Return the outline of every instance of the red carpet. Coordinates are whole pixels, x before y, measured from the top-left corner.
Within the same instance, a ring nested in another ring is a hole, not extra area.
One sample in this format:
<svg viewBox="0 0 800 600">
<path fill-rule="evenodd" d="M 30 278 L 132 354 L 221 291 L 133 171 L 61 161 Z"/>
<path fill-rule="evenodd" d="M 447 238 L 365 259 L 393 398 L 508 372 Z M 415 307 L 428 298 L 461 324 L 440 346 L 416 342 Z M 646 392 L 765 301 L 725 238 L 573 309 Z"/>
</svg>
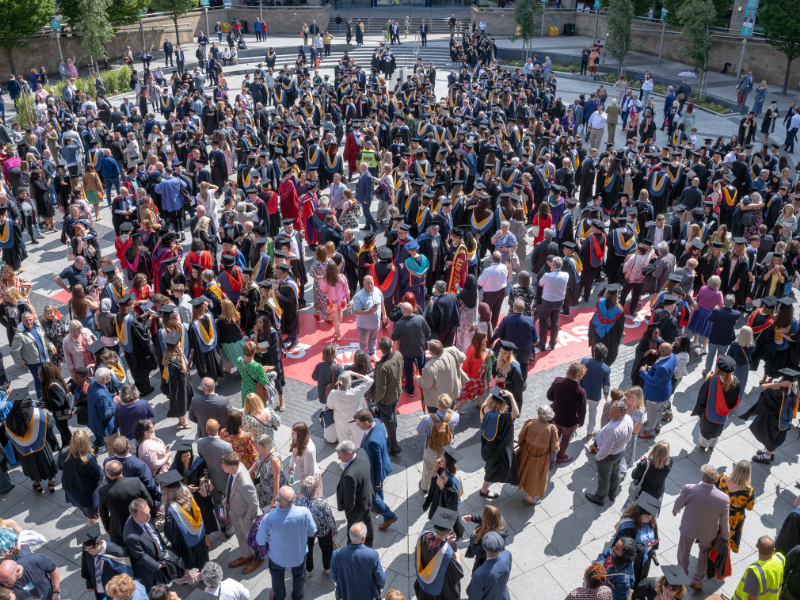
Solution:
<svg viewBox="0 0 800 600">
<path fill-rule="evenodd" d="M 315 365 L 320 361 L 323 347 L 332 341 L 334 330 L 332 324 L 316 320 L 313 315 L 302 313 L 300 317 L 300 343 L 289 352 L 284 363 L 286 377 L 313 385 L 317 383 L 311 378 Z M 569 316 L 561 315 L 558 342 L 555 350 L 538 354 L 535 368 L 528 372 L 533 373 L 575 361 L 590 355 L 588 343 L 588 325 L 594 313 L 594 308 L 572 310 Z M 342 337 L 340 341 L 337 360 L 341 365 L 352 362 L 354 353 L 359 347 L 359 340 L 354 316 L 346 316 L 342 325 Z M 650 313 L 649 303 L 641 306 L 635 318 L 625 315 L 626 325 L 625 343 L 637 341 L 643 336 Z M 413 397 L 403 393 L 398 404 L 398 411 L 402 414 L 409 414 L 422 409 L 418 391 Z M 381 335 L 389 334 L 389 330 L 381 330 Z"/>
</svg>

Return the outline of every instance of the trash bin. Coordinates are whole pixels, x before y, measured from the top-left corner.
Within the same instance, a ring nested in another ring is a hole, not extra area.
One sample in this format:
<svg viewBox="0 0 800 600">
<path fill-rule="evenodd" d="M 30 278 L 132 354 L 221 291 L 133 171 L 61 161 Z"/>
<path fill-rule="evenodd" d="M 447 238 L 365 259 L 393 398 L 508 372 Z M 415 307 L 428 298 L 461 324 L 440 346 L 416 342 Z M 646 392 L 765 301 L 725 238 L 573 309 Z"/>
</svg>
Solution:
<svg viewBox="0 0 800 600">
<path fill-rule="evenodd" d="M 231 30 L 231 26 L 230 23 L 229 23 L 225 22 L 227 23 L 222 23 L 222 32 L 226 34 Z"/>
<path fill-rule="evenodd" d="M 248 21 L 246 20 L 242 20 L 241 22 L 240 20 L 241 26 L 241 33 L 244 34 L 248 34 Z"/>
<path fill-rule="evenodd" d="M 559 36 L 559 31 L 557 26 L 550 26 L 548 30 L 548 36 L 555 37 Z"/>
</svg>

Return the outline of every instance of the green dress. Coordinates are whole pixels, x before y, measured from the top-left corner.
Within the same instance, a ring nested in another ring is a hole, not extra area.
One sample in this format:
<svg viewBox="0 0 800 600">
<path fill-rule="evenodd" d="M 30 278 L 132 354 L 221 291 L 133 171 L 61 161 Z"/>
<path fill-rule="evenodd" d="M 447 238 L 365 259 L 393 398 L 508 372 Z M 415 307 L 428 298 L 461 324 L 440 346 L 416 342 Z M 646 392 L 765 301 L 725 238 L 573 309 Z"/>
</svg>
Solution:
<svg viewBox="0 0 800 600">
<path fill-rule="evenodd" d="M 254 360 L 249 362 L 244 362 L 243 356 L 237 359 L 237 367 L 242 379 L 242 388 L 241 390 L 242 406 L 244 406 L 244 400 L 249 393 L 256 393 L 258 383 L 266 386 L 269 380 L 267 374 L 264 370 L 262 365 Z M 268 399 L 261 399 L 265 401 Z"/>
</svg>

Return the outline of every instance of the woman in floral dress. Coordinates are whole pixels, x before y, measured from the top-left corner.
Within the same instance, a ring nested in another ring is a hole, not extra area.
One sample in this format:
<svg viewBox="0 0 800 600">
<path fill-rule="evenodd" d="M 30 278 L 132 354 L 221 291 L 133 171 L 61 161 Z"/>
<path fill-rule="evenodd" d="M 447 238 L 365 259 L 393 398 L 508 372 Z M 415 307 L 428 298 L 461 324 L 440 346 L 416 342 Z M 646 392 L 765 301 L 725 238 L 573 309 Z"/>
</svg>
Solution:
<svg viewBox="0 0 800 600">
<path fill-rule="evenodd" d="M 280 417 L 266 406 L 258 394 L 251 393 L 246 396 L 245 401 L 242 430 L 253 435 L 253 439 L 257 440 L 263 435 L 267 435 L 274 440 L 275 430 L 280 426 L 281 422 Z"/>
<path fill-rule="evenodd" d="M 763 220 L 763 216 L 764 202 L 762 197 L 758 192 L 754 192 L 750 197 L 750 203 L 740 205 L 741 210 L 747 214 L 753 215 L 754 219 L 752 223 L 744 227 L 744 237 L 747 241 L 753 235 L 759 235 L 759 227 Z"/>
<path fill-rule="evenodd" d="M 220 438 L 228 442 L 232 445 L 233 451 L 239 454 L 242 463 L 248 470 L 254 464 L 258 457 L 255 447 L 253 435 L 242 430 L 243 414 L 241 410 L 235 410 L 227 416 L 227 428 L 220 430 Z"/>
<path fill-rule="evenodd" d="M 316 459 L 316 449 L 307 425 L 303 422 L 297 422 L 292 427 L 290 450 L 292 454 L 289 465 L 289 473 L 294 476 L 294 481 L 302 481 L 305 477 L 312 476 L 316 478 L 318 482 L 317 495 L 322 496 L 322 486 L 321 471 Z"/>
<path fill-rule="evenodd" d="M 535 297 L 535 292 L 531 283 L 531 276 L 527 271 L 523 270 L 518 273 L 517 278 L 517 283 L 513 285 L 508 299 L 509 306 L 512 306 L 517 298 L 521 298 L 525 303 L 525 308 L 522 315 L 532 317 L 533 313 Z"/>
<path fill-rule="evenodd" d="M 508 267 L 508 280 L 512 281 L 514 268 L 512 263 L 518 243 L 516 238 L 509 230 L 510 225 L 508 221 L 502 221 L 500 230 L 493 237 L 491 241 L 495 244 L 495 249 L 501 253 L 502 259 L 502 263 Z"/>
<path fill-rule="evenodd" d="M 472 328 L 477 316 L 478 300 L 478 294 L 477 279 L 475 275 L 469 274 L 466 279 L 464 287 L 457 296 L 460 313 L 460 324 L 457 331 L 456 342 L 456 347 L 463 352 L 466 352 L 471 343 L 474 332 Z"/>
<path fill-rule="evenodd" d="M 331 316 L 327 309 L 327 294 L 320 288 L 320 281 L 324 278 L 328 260 L 328 254 L 324 245 L 318 245 L 315 252 L 315 259 L 311 267 L 310 272 L 313 282 L 314 316 L 329 322 L 331 321 Z"/>
<path fill-rule="evenodd" d="M 745 510 L 753 510 L 755 499 L 754 490 L 750 484 L 752 468 L 749 460 L 738 461 L 729 477 L 726 472 L 718 476 L 715 486 L 729 496 L 730 503 L 729 520 L 730 536 L 729 540 L 731 551 L 738 553 L 745 519 Z"/>
<path fill-rule="evenodd" d="M 470 379 L 462 388 L 462 392 L 458 398 L 458 411 L 461 415 L 464 403 L 473 401 L 478 402 L 487 386 L 486 376 L 487 370 L 487 359 L 493 356 L 491 350 L 487 350 L 487 335 L 482 331 L 476 331 L 473 335 L 471 344 L 466 352 L 466 359 L 462 365 L 462 369 Z"/>
<path fill-rule="evenodd" d="M 276 507 L 277 503 L 276 491 L 282 487 L 288 485 L 288 481 L 281 467 L 281 457 L 275 449 L 273 439 L 269 436 L 263 437 L 259 435 L 256 439 L 256 446 L 259 455 L 257 460 L 250 469 L 251 474 L 258 482 L 256 488 L 259 506 L 265 513 Z M 278 487 L 275 486 L 276 470 L 278 478 Z"/>
<path fill-rule="evenodd" d="M 765 80 L 762 80 L 760 87 L 756 91 L 755 100 L 751 111 L 758 117 L 763 111 L 763 105 L 765 98 L 767 94 L 767 84 Z"/>
</svg>

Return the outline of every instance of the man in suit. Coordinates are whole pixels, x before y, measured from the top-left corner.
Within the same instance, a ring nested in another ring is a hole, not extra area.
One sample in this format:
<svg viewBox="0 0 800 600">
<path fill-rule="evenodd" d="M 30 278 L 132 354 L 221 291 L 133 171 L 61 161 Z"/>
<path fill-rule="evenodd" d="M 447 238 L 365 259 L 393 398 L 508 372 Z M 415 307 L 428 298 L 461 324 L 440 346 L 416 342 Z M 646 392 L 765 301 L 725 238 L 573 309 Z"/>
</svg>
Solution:
<svg viewBox="0 0 800 600">
<path fill-rule="evenodd" d="M 130 454 L 129 440 L 124 436 L 120 436 L 113 442 L 112 447 L 116 455 L 105 459 L 104 466 L 111 461 L 117 461 L 122 464 L 122 476 L 129 478 L 137 477 L 141 481 L 149 493 L 152 499 L 158 503 L 161 499 L 162 495 L 152 475 L 150 468 L 140 459 Z"/>
<path fill-rule="evenodd" d="M 365 226 L 360 229 L 364 231 L 371 230 L 378 231 L 379 227 L 371 214 L 370 209 L 371 202 L 373 198 L 373 179 L 365 162 L 360 162 L 358 166 L 360 177 L 357 183 L 356 194 L 356 199 L 361 206 L 366 220 Z"/>
<path fill-rule="evenodd" d="M 207 435 L 197 441 L 197 454 L 204 459 L 213 488 L 211 495 L 212 500 L 220 527 L 229 538 L 234 532 L 233 528 L 228 520 L 221 521 L 218 516 L 218 509 L 222 504 L 229 475 L 222 468 L 221 459 L 224 454 L 234 451 L 231 444 L 221 439 L 218 434 L 220 427 L 218 421 L 209 418 L 205 427 Z"/>
<path fill-rule="evenodd" d="M 260 563 L 254 559 L 253 552 L 247 541 L 247 537 L 254 522 L 258 511 L 258 501 L 255 487 L 246 467 L 240 461 L 239 455 L 232 450 L 221 457 L 221 465 L 228 478 L 225 487 L 225 495 L 222 506 L 226 509 L 228 518 L 232 525 L 239 545 L 240 557 L 229 563 L 228 567 L 234 569 L 247 564 L 242 574 L 248 574 L 254 571 Z"/>
<path fill-rule="evenodd" d="M 706 464 L 701 467 L 702 481 L 698 484 L 688 484 L 683 487 L 673 507 L 673 517 L 684 509 L 679 529 L 680 535 L 677 552 L 677 560 L 688 576 L 691 549 L 695 540 L 699 540 L 699 553 L 690 588 L 701 591 L 712 542 L 720 535 L 725 539 L 729 539 L 729 500 L 728 495 L 716 488 L 717 470 L 713 465 Z"/>
<path fill-rule="evenodd" d="M 348 529 L 360 521 L 366 525 L 367 530 L 365 544 L 372 548 L 373 530 L 370 513 L 373 496 L 373 491 L 371 480 L 370 462 L 366 450 L 360 448 L 356 450 L 355 444 L 347 439 L 336 447 L 337 455 L 343 466 L 343 472 L 337 487 L 337 509 L 345 512 Z"/>
<path fill-rule="evenodd" d="M 419 30 L 421 41 L 422 46 L 427 46 L 427 35 L 430 27 L 426 23 L 424 17 L 421 21 L 421 24 Z"/>
<path fill-rule="evenodd" d="M 104 465 L 104 471 L 109 482 L 99 488 L 99 511 L 101 521 L 112 542 L 118 545 L 124 545 L 124 528 L 129 515 L 129 507 L 132 501 L 139 499 L 144 500 L 153 510 L 155 506 L 153 500 L 141 480 L 136 477 L 123 477 L 123 466 L 119 461 L 113 460 Z"/>
<path fill-rule="evenodd" d="M 233 411 L 233 407 L 228 399 L 214 393 L 216 384 L 212 378 L 207 377 L 202 379 L 201 386 L 204 393 L 195 395 L 189 408 L 188 415 L 189 420 L 197 424 L 197 439 L 201 439 L 207 435 L 207 422 L 212 419 L 222 426 L 227 425 L 227 415 Z"/>
<path fill-rule="evenodd" d="M 174 66 L 173 55 L 173 45 L 170 41 L 169 38 L 165 38 L 165 41 L 163 45 L 163 50 L 165 54 L 165 66 Z"/>
<path fill-rule="evenodd" d="M 713 309 L 707 320 L 712 324 L 709 336 L 708 350 L 703 377 L 710 370 L 715 363 L 715 356 L 718 351 L 721 356 L 730 344 L 734 341 L 736 333 L 735 325 L 742 313 L 733 308 L 736 302 L 736 298 L 733 294 L 729 294 L 724 297 L 724 306 L 722 307 Z"/>
<path fill-rule="evenodd" d="M 473 571 L 472 578 L 467 588 L 468 600 L 499 599 L 509 599 L 508 584 L 512 562 L 512 554 L 505 549 L 505 540 L 500 534 L 494 531 L 489 531 L 482 537 L 482 545 L 486 553 L 486 560 L 483 564 Z"/>
<path fill-rule="evenodd" d="M 175 57 L 177 72 L 182 75 L 185 70 L 185 55 L 183 51 L 179 46 L 175 46 Z"/>
<path fill-rule="evenodd" d="M 447 284 L 441 280 L 434 283 L 434 296 L 431 300 L 431 304 L 426 315 L 426 319 L 431 330 L 445 348 L 453 346 L 456 332 L 460 324 L 460 315 L 456 295 L 452 293 L 447 293 Z"/>
<path fill-rule="evenodd" d="M 331 560 L 331 571 L 330 578 L 336 584 L 337 598 L 378 598 L 383 597 L 381 591 L 385 584 L 386 580 L 378 552 L 365 546 L 367 528 L 365 524 L 359 522 L 349 527 L 349 535 L 350 543 L 345 547 L 334 551 Z"/>
<path fill-rule="evenodd" d="M 560 256 L 559 248 L 557 243 L 553 241 L 555 231 L 547 227 L 544 232 L 544 239 L 536 244 L 531 255 L 531 286 L 536 289 L 538 279 L 538 275 L 545 266 L 549 257 L 556 256 Z"/>
<path fill-rule="evenodd" d="M 147 591 L 156 583 L 157 575 L 163 564 L 159 562 L 159 555 L 166 546 L 166 542 L 151 522 L 151 507 L 145 500 L 137 499 L 130 503 L 129 509 L 130 515 L 124 527 L 124 545 L 130 557 L 134 578 L 140 581 Z"/>
<path fill-rule="evenodd" d="M 657 247 L 662 241 L 667 242 L 671 248 L 673 240 L 673 229 L 666 225 L 666 220 L 664 215 L 658 215 L 655 221 L 649 221 L 645 224 L 646 230 L 646 234 L 644 238 L 652 241 L 652 245 Z"/>
<path fill-rule="evenodd" d="M 94 524 L 80 530 L 77 534 L 77 540 L 82 549 L 81 556 L 81 576 L 85 582 L 86 589 L 94 592 L 96 600 L 104 600 L 107 596 L 105 588 L 109 581 L 119 574 L 125 573 L 132 576 L 132 571 L 126 563 L 126 552 L 124 548 L 110 541 L 104 541 L 99 524 Z"/>
<path fill-rule="evenodd" d="M 370 411 L 363 409 L 355 413 L 355 422 L 357 427 L 365 432 L 361 442 L 361 448 L 366 451 L 371 467 L 371 481 L 373 490 L 375 494 L 372 503 L 372 509 L 383 516 L 383 523 L 378 527 L 381 531 L 385 530 L 398 518 L 384 502 L 384 481 L 392 471 L 392 466 L 389 458 L 386 429 L 382 423 L 375 421 Z"/>
<path fill-rule="evenodd" d="M 671 343 L 664 343 L 660 345 L 657 359 L 651 367 L 644 366 L 640 368 L 640 375 L 644 381 L 643 390 L 647 412 L 647 422 L 638 435 L 640 439 L 650 439 L 660 432 L 662 415 L 665 401 L 669 400 L 672 393 L 672 378 L 675 368 L 676 360 Z"/>
<path fill-rule="evenodd" d="M 565 190 L 568 197 L 571 197 L 575 189 L 575 176 L 571 160 L 571 159 L 565 157 L 562 161 L 562 168 L 556 170 L 555 175 L 554 182 Z"/>
</svg>

